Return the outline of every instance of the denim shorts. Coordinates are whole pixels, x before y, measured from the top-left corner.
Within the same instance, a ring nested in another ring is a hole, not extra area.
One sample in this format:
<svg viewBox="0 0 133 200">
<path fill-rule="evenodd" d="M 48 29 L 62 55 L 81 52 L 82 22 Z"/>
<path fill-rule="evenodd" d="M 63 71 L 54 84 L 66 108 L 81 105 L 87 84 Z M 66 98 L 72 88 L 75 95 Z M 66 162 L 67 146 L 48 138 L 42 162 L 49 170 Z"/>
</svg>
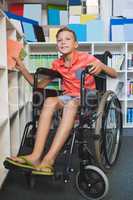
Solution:
<svg viewBox="0 0 133 200">
<path fill-rule="evenodd" d="M 78 96 L 74 96 L 66 95 L 62 95 L 57 97 L 60 99 L 64 104 L 66 104 L 71 100 L 79 100 L 81 98 Z"/>
</svg>

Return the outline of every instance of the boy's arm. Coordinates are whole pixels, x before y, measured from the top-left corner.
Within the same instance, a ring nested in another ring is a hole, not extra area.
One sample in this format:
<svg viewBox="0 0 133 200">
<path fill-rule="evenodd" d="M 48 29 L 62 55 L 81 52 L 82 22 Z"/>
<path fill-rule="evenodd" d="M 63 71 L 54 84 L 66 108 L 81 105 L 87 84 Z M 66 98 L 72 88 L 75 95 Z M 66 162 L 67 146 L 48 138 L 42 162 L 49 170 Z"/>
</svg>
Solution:
<svg viewBox="0 0 133 200">
<path fill-rule="evenodd" d="M 23 63 L 19 58 L 14 58 L 16 61 L 16 67 L 22 74 L 27 81 L 33 86 L 34 82 L 34 80 L 33 75 L 31 75 Z M 46 85 L 47 87 L 47 85 L 51 80 L 47 78 L 43 80 L 38 83 L 38 88 L 44 88 Z"/>
<path fill-rule="evenodd" d="M 92 75 L 97 75 L 101 73 L 102 72 L 103 72 L 112 77 L 112 78 L 116 78 L 118 74 L 117 73 L 117 72 L 114 68 L 110 67 L 109 67 L 100 61 L 95 61 L 88 64 L 91 65 L 92 65 L 91 72 Z"/>
</svg>

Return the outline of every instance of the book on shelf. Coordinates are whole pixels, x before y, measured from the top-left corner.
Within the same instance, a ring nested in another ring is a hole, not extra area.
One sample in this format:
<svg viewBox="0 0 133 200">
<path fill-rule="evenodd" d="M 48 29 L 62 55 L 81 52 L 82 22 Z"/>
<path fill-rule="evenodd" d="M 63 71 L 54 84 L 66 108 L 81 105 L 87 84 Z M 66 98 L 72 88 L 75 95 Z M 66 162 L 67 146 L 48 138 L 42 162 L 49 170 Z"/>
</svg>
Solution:
<svg viewBox="0 0 133 200">
<path fill-rule="evenodd" d="M 133 80 L 129 79 L 127 81 L 127 97 L 130 98 L 128 99 L 133 98 Z"/>
<path fill-rule="evenodd" d="M 30 72 L 35 72 L 37 68 L 43 67 L 46 68 L 51 68 L 52 62 L 56 59 L 58 58 L 58 54 L 46 54 L 38 55 L 34 54 L 36 55 L 30 55 Z"/>
<path fill-rule="evenodd" d="M 116 91 L 116 93 L 119 98 L 123 97 L 124 93 L 124 82 L 123 81 L 119 81 L 116 86 L 115 93 Z"/>
<path fill-rule="evenodd" d="M 50 28 L 49 31 L 49 42 L 56 42 L 56 34 L 60 28 Z"/>
<path fill-rule="evenodd" d="M 29 4 L 24 4 L 24 7 L 23 16 L 30 19 L 35 20 L 40 24 L 41 24 L 42 10 L 42 5 L 38 3 L 39 4 L 33 4 L 27 3 Z"/>
<path fill-rule="evenodd" d="M 103 41 L 105 40 L 104 31 L 104 24 L 103 20 L 99 19 L 94 19 L 96 20 L 90 20 L 89 23 L 88 21 L 86 25 L 87 29 L 87 40 L 88 42 L 93 41 Z"/>
<path fill-rule="evenodd" d="M 108 59 L 108 66 L 115 68 L 117 71 L 122 70 L 125 68 L 125 55 L 123 54 L 112 54 L 112 58 L 110 59 Z"/>
<path fill-rule="evenodd" d="M 127 64 L 127 69 L 129 70 L 133 70 L 133 53 L 128 53 Z"/>
<path fill-rule="evenodd" d="M 44 32 L 42 26 L 37 25 L 33 25 L 34 31 L 35 34 L 38 42 L 45 42 L 45 37 Z"/>
<path fill-rule="evenodd" d="M 83 14 L 81 15 L 80 16 L 80 23 L 83 24 L 89 22 L 90 20 L 94 20 L 98 17 L 95 15 Z"/>
<path fill-rule="evenodd" d="M 69 6 L 69 15 L 79 15 L 79 17 L 82 13 L 82 6 L 80 5 L 76 5 L 72 6 Z"/>
<path fill-rule="evenodd" d="M 73 30 L 74 31 L 75 31 L 77 38 L 78 41 L 83 41 L 81 42 L 86 41 L 87 36 L 86 25 L 87 24 L 69 24 L 68 27 L 69 28 Z"/>
<path fill-rule="evenodd" d="M 67 23 L 68 17 L 67 7 L 63 5 L 54 5 L 48 4 L 47 7 L 47 11 L 48 25 L 58 25 L 63 24 L 63 25 Z M 62 11 L 66 11 L 67 12 L 62 12 Z M 63 19 L 60 17 L 63 16 Z M 63 21 L 64 18 L 64 23 Z"/>
<path fill-rule="evenodd" d="M 69 0 L 68 3 L 69 1 L 69 5 L 81 5 L 81 0 Z"/>
<path fill-rule="evenodd" d="M 127 123 L 133 123 L 133 108 L 132 107 L 128 107 L 127 110 Z"/>
</svg>

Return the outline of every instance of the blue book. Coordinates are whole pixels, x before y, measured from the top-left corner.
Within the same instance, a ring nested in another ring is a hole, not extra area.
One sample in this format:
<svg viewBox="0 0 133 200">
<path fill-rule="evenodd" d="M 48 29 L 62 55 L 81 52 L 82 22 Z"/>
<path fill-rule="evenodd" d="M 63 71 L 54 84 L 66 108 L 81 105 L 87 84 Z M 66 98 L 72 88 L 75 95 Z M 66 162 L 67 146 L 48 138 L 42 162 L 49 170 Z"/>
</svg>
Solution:
<svg viewBox="0 0 133 200">
<path fill-rule="evenodd" d="M 60 25 L 60 10 L 58 9 L 53 9 L 49 8 L 48 11 L 48 25 Z"/>
<path fill-rule="evenodd" d="M 40 4 L 24 4 L 24 11 L 23 16 L 30 19 L 37 21 L 38 21 L 39 24 L 41 24 L 42 9 L 42 5 Z"/>
<path fill-rule="evenodd" d="M 69 5 L 81 5 L 81 0 L 69 0 Z"/>
<path fill-rule="evenodd" d="M 103 41 L 105 40 L 104 31 L 104 24 L 102 20 L 97 19 L 95 20 L 89 20 L 91 21 L 87 23 L 87 40 L 88 42 L 95 41 Z"/>
<path fill-rule="evenodd" d="M 124 37 L 125 41 L 133 41 L 133 24 L 124 24 Z"/>
<path fill-rule="evenodd" d="M 69 28 L 75 32 L 77 37 L 77 40 L 81 42 L 82 41 L 86 41 L 87 36 L 86 33 L 86 24 L 69 24 L 68 27 Z"/>
<path fill-rule="evenodd" d="M 24 22 L 22 22 L 23 29 L 24 31 L 25 39 L 30 42 L 36 42 L 37 40 L 34 30 L 33 24 L 28 23 Z"/>
<path fill-rule="evenodd" d="M 9 12 L 5 11 L 4 11 L 6 15 L 10 18 L 21 21 L 22 22 L 30 23 L 31 24 L 38 25 L 38 21 L 27 18 L 13 14 Z"/>
</svg>

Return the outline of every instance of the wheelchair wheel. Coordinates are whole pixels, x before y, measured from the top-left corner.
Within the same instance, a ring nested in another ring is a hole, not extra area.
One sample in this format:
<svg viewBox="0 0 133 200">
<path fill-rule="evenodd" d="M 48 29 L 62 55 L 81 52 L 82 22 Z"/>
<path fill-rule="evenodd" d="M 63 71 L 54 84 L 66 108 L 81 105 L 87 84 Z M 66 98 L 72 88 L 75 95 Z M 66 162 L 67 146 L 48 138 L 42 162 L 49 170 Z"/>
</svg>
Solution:
<svg viewBox="0 0 133 200">
<path fill-rule="evenodd" d="M 76 176 L 76 186 L 80 194 L 84 197 L 89 200 L 99 200 L 106 196 L 107 192 L 108 194 L 109 185 L 107 177 L 103 171 L 99 168 L 95 166 L 91 165 L 87 165 L 84 170 L 85 171 L 81 172 L 79 171 Z"/>
<path fill-rule="evenodd" d="M 95 146 L 96 160 L 98 163 L 99 167 L 106 171 L 108 171 L 115 163 L 118 157 L 121 144 L 122 128 L 122 115 L 120 102 L 114 92 L 110 91 L 107 91 L 103 96 L 99 105 L 98 110 L 98 117 L 96 121 L 96 123 L 95 134 L 100 136 L 98 140 L 97 138 L 94 143 L 95 143 Z"/>
</svg>

